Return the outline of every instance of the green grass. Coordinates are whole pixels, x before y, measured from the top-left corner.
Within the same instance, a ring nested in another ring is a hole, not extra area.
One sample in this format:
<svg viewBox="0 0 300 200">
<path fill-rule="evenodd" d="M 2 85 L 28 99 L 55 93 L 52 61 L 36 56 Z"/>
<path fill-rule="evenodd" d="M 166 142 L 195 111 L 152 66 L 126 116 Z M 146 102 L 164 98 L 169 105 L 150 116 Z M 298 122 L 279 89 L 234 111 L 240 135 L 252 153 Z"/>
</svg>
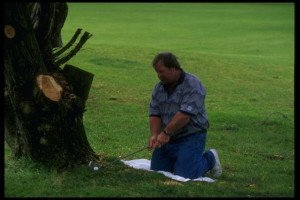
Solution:
<svg viewBox="0 0 300 200">
<path fill-rule="evenodd" d="M 99 173 L 93 173 L 85 166 L 61 174 L 23 159 L 16 161 L 11 158 L 9 148 L 5 145 L 5 197 L 12 197 L 205 197 L 294 197 L 294 33 L 294 3 L 250 3 L 80 3 L 69 3 L 69 13 L 63 29 L 63 37 L 64 43 L 68 42 L 78 27 L 93 34 L 77 55 L 68 62 L 95 75 L 87 104 L 87 110 L 84 114 L 84 122 L 86 133 L 92 147 L 106 159 L 113 159 L 132 152 L 146 145 L 149 137 L 148 110 L 150 95 L 154 85 L 158 80 L 151 66 L 151 62 L 155 54 L 161 51 L 170 51 L 175 53 L 179 58 L 184 70 L 200 77 L 207 90 L 206 106 L 211 126 L 208 132 L 207 147 L 218 149 L 225 174 L 215 183 L 195 182 L 180 183 L 169 179 L 160 174 L 128 168 L 120 163 L 104 169 Z M 145 151 L 127 159 L 150 158 L 151 152 Z"/>
</svg>

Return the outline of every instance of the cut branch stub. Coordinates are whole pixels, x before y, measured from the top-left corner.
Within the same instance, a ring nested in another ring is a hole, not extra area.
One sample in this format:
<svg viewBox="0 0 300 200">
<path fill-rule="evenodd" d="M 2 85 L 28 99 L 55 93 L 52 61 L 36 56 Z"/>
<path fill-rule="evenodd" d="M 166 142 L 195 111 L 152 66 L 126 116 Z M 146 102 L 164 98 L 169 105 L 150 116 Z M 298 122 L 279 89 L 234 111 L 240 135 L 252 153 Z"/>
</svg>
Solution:
<svg viewBox="0 0 300 200">
<path fill-rule="evenodd" d="M 43 93 L 46 97 L 53 101 L 57 102 L 61 99 L 62 93 L 62 88 L 54 79 L 54 78 L 48 75 L 38 75 L 37 78 L 37 83 L 39 88 Z"/>
<path fill-rule="evenodd" d="M 54 57 L 58 57 L 60 55 L 73 45 L 77 39 L 80 34 L 82 30 L 83 29 L 77 29 L 77 30 L 71 40 L 63 47 L 54 53 L 53 54 Z"/>
<path fill-rule="evenodd" d="M 81 49 L 84 44 L 84 43 L 93 35 L 87 32 L 85 32 L 82 36 L 79 42 L 68 54 L 61 58 L 56 58 L 59 60 L 57 60 L 53 63 L 57 66 L 59 66 L 65 63 L 69 60 L 74 56 L 75 56 L 77 52 Z"/>
<path fill-rule="evenodd" d="M 4 31 L 7 38 L 11 38 L 10 39 L 15 37 L 15 31 L 14 27 L 13 27 L 10 25 L 5 25 Z"/>
</svg>

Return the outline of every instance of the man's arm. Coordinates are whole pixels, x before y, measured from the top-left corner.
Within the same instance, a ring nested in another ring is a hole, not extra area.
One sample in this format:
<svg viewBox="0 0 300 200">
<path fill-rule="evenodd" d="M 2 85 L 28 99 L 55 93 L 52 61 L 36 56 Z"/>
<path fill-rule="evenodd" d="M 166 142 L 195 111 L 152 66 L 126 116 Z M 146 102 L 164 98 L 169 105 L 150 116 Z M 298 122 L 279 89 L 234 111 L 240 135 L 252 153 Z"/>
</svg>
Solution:
<svg viewBox="0 0 300 200">
<path fill-rule="evenodd" d="M 150 116 L 149 122 L 150 126 L 150 128 L 151 136 L 156 135 L 158 135 L 161 131 L 161 118 L 157 116 Z"/>
<path fill-rule="evenodd" d="M 148 143 L 148 147 L 151 149 L 156 147 L 156 143 L 157 137 L 160 133 L 161 131 L 161 118 L 157 116 L 150 116 L 149 120 L 151 136 Z"/>
<path fill-rule="evenodd" d="M 156 141 L 153 143 L 153 147 L 156 148 L 156 147 L 160 147 L 165 144 L 169 142 L 171 134 L 179 129 L 183 127 L 188 123 L 190 119 L 190 115 L 186 114 L 182 112 L 178 111 L 173 118 L 165 128 L 165 129 L 161 131 L 157 137 Z"/>
<path fill-rule="evenodd" d="M 182 112 L 178 111 L 173 118 L 165 128 L 164 131 L 166 131 L 168 133 L 172 133 L 183 127 L 188 123 L 190 119 L 190 115 L 186 114 Z"/>
</svg>

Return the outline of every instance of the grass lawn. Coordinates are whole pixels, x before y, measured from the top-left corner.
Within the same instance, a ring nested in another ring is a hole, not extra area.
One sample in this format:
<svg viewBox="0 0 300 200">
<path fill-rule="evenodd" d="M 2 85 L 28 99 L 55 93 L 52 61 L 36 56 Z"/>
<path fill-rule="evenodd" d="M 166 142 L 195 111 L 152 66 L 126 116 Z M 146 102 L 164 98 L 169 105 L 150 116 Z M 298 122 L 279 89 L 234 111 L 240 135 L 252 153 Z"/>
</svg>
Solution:
<svg viewBox="0 0 300 200">
<path fill-rule="evenodd" d="M 97 173 L 93 173 L 85 166 L 60 174 L 24 159 L 12 160 L 8 146 L 4 145 L 5 163 L 5 197 L 230 197 L 294 197 L 294 163 L 295 159 L 294 150 L 294 9 L 293 3 L 68 3 L 69 11 L 62 33 L 64 43 L 68 43 L 78 27 L 93 34 L 78 54 L 67 63 L 95 74 L 87 103 L 87 110 L 84 114 L 84 123 L 87 136 L 93 149 L 105 159 L 115 159 L 120 156 L 128 154 L 146 145 L 149 137 L 148 110 L 151 92 L 158 79 L 151 65 L 152 58 L 160 51 L 170 51 L 177 55 L 184 70 L 198 76 L 207 89 L 206 108 L 210 122 L 206 148 L 217 148 L 225 172 L 215 183 L 195 182 L 182 183 L 171 180 L 160 174 L 132 169 L 120 163 L 116 164 Z M 150 158 L 152 152 L 144 151 L 127 159 Z"/>
</svg>

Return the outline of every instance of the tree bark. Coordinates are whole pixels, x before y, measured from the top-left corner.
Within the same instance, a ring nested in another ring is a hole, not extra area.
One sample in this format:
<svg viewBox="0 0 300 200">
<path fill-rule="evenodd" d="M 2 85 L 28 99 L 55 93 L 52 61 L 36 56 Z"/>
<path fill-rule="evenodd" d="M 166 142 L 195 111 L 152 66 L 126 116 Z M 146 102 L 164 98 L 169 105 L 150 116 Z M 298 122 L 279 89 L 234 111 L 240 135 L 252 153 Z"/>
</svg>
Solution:
<svg viewBox="0 0 300 200">
<path fill-rule="evenodd" d="M 61 22 L 65 20 L 58 22 L 58 18 L 54 19 L 55 8 L 59 7 L 66 12 L 67 10 L 66 4 L 58 3 L 42 3 L 38 4 L 18 3 L 5 3 L 5 25 L 4 23 L 5 54 L 4 58 L 5 64 L 4 74 L 5 76 L 5 121 L 5 140 L 12 150 L 14 156 L 18 157 L 23 156 L 29 157 L 37 161 L 41 161 L 60 167 L 72 166 L 78 164 L 86 163 L 90 160 L 99 160 L 98 156 L 93 150 L 88 142 L 84 128 L 82 119 L 88 92 L 81 96 L 76 93 L 73 86 L 80 85 L 85 82 L 82 78 L 70 84 L 67 78 L 68 74 L 57 66 L 53 65 L 54 60 L 52 55 L 53 49 L 58 43 L 52 42 L 60 35 L 60 31 L 62 26 Z M 92 81 L 91 74 L 86 80 L 86 84 L 81 87 L 82 91 L 89 91 Z M 63 17 L 66 13 L 59 13 Z"/>
</svg>

